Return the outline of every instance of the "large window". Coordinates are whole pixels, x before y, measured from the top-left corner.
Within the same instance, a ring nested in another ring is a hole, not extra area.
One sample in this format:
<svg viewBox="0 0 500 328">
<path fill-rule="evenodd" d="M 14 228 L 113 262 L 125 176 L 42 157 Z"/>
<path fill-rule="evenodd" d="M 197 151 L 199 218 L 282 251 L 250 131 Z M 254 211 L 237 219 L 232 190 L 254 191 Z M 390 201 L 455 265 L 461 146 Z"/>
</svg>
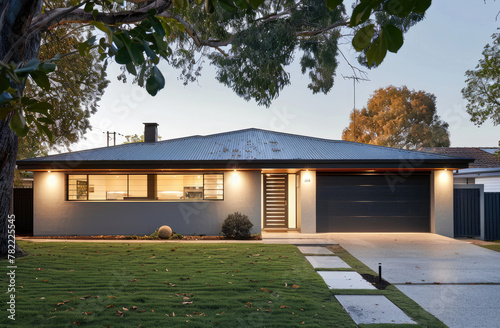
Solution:
<svg viewBox="0 0 500 328">
<path fill-rule="evenodd" d="M 217 200 L 224 200 L 224 183 L 223 174 L 173 174 L 165 175 L 161 174 L 143 175 L 67 175 L 67 200 L 89 200 L 93 201 L 110 200 L 116 201 L 139 200 L 182 201 Z"/>
</svg>

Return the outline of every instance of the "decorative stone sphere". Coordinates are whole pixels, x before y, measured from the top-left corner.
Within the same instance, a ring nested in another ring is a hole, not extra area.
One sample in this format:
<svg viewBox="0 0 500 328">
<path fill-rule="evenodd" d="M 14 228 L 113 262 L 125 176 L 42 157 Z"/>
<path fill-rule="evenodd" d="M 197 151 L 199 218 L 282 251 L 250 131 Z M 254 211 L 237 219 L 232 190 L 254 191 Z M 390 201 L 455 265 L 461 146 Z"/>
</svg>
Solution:
<svg viewBox="0 0 500 328">
<path fill-rule="evenodd" d="M 163 225 L 165 226 L 161 226 L 158 231 L 158 235 L 160 239 L 168 239 L 171 235 L 172 237 L 172 230 L 169 226 Z"/>
</svg>

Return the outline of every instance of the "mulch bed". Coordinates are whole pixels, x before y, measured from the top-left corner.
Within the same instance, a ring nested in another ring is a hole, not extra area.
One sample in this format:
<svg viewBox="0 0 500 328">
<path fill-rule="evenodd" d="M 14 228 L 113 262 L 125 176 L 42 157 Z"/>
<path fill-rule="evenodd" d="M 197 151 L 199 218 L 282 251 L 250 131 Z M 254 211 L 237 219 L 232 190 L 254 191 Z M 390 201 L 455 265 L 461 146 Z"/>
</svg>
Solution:
<svg viewBox="0 0 500 328">
<path fill-rule="evenodd" d="M 22 236 L 23 238 L 28 239 L 63 239 L 86 240 L 160 240 L 158 239 L 151 239 L 147 237 L 141 236 L 114 235 L 113 235 L 99 235 L 95 236 Z M 178 240 L 230 240 L 222 236 L 183 236 L 183 238 Z M 245 240 L 261 240 L 261 235 L 257 236 L 253 236 Z M 177 240 L 176 238 L 171 240 Z"/>
<path fill-rule="evenodd" d="M 385 289 L 386 288 L 390 285 L 392 285 L 390 283 L 383 279 L 379 283 L 379 278 L 380 277 L 369 274 L 361 274 L 362 277 L 369 282 L 378 289 L 381 290 Z"/>
</svg>

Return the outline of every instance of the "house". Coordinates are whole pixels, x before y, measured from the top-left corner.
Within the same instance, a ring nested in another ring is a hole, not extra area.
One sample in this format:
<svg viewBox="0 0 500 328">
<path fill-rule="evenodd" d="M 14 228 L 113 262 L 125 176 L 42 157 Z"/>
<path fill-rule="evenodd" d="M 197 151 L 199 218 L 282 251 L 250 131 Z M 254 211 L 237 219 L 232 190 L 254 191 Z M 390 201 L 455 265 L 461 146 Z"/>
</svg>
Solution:
<svg viewBox="0 0 500 328">
<path fill-rule="evenodd" d="M 189 137 L 158 141 L 157 123 L 145 123 L 145 142 L 67 153 L 18 161 L 19 170 L 34 171 L 34 235 L 150 234 L 161 225 L 170 225 L 174 231 L 184 234 L 219 234 L 222 222 L 228 214 L 237 211 L 247 214 L 254 224 L 253 233 L 264 231 L 297 231 L 301 233 L 338 232 L 431 232 L 453 237 L 453 170 L 467 168 L 471 159 L 370 145 L 345 141 L 323 139 L 263 130 L 254 128 L 203 136 L 197 135 Z"/>
<path fill-rule="evenodd" d="M 448 155 L 458 157 L 462 157 L 474 158 L 474 161 L 469 164 L 469 168 L 461 169 L 454 172 L 454 185 L 473 184 L 480 184 L 484 185 L 484 192 L 500 192 L 500 160 L 495 153 L 500 150 L 498 147 L 428 147 L 426 148 L 421 148 L 422 151 Z"/>
</svg>

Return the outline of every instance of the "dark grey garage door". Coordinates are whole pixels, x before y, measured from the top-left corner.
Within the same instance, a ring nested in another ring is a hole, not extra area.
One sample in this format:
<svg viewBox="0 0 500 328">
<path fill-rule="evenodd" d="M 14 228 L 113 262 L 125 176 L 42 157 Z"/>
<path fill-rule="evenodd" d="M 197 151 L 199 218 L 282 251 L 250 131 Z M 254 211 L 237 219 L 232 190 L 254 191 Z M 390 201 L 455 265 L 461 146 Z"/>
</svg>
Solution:
<svg viewBox="0 0 500 328">
<path fill-rule="evenodd" d="M 418 175 L 414 174 L 406 177 L 391 175 L 330 175 L 317 173 L 317 232 L 430 232 L 430 175 Z"/>
</svg>

